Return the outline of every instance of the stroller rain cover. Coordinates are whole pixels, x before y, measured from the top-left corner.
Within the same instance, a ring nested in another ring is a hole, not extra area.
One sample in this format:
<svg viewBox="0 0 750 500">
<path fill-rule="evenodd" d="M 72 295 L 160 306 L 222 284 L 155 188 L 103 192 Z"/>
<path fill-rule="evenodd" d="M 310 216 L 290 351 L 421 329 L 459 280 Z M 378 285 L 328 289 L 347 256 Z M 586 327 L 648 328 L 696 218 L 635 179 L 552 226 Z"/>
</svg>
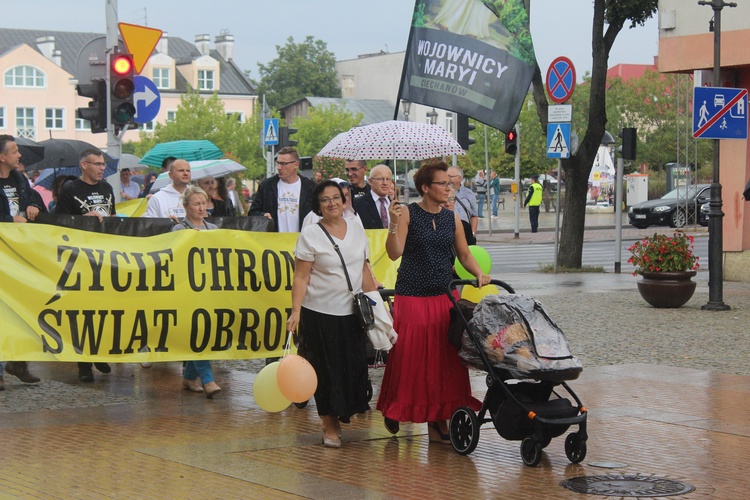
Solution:
<svg viewBox="0 0 750 500">
<path fill-rule="evenodd" d="M 582 366 L 579 360 L 570 353 L 567 339 L 562 331 L 549 316 L 541 303 L 532 298 L 515 294 L 506 295 L 490 295 L 483 298 L 475 308 L 469 325 L 493 368 L 507 370 L 513 378 L 530 378 L 540 380 L 571 380 L 577 378 L 582 370 Z M 475 368 L 486 370 L 487 368 L 478 353 L 476 345 L 468 336 L 468 332 L 464 332 L 461 348 L 459 354 L 466 364 Z"/>
</svg>

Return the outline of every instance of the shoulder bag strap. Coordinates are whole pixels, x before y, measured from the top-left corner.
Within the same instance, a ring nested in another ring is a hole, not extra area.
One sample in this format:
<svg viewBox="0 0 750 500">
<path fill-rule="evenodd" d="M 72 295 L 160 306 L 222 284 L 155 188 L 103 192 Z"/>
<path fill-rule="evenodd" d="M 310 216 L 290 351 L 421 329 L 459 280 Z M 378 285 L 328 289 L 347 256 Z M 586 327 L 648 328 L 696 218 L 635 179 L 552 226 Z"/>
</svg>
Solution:
<svg viewBox="0 0 750 500">
<path fill-rule="evenodd" d="M 344 271 L 347 282 L 348 288 L 353 295 L 353 289 L 348 273 L 346 264 L 338 246 L 334 241 L 329 233 L 322 224 L 323 223 L 319 222 L 317 224 L 328 238 L 332 244 L 341 261 Z"/>
</svg>

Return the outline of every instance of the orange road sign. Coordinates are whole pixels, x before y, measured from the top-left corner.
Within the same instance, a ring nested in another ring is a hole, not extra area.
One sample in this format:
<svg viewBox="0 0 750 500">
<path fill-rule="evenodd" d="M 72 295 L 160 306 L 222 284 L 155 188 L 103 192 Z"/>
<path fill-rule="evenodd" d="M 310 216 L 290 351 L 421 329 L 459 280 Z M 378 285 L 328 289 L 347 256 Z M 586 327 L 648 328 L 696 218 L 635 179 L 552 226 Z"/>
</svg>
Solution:
<svg viewBox="0 0 750 500">
<path fill-rule="evenodd" d="M 136 74 L 140 74 L 146 64 L 162 35 L 162 30 L 148 27 L 124 23 L 118 23 L 119 29 L 127 49 L 129 53 L 133 55 L 134 69 Z"/>
</svg>

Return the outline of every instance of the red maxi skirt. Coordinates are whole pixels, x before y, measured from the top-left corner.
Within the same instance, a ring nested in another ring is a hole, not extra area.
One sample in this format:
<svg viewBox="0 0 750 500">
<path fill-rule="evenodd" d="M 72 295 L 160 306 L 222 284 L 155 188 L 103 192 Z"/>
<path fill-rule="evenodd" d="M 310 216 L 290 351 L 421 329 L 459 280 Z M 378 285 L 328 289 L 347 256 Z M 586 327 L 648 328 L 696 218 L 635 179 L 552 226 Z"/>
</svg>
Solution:
<svg viewBox="0 0 750 500">
<path fill-rule="evenodd" d="M 457 349 L 449 343 L 447 334 L 450 322 L 450 310 L 453 305 L 446 295 L 422 297 L 396 295 L 394 299 L 394 328 L 399 338 L 389 353 L 377 406 L 384 416 L 400 422 L 430 422 L 449 419 L 455 409 L 461 406 L 477 407 L 482 404 L 472 397 L 468 371 L 459 358 Z"/>
</svg>

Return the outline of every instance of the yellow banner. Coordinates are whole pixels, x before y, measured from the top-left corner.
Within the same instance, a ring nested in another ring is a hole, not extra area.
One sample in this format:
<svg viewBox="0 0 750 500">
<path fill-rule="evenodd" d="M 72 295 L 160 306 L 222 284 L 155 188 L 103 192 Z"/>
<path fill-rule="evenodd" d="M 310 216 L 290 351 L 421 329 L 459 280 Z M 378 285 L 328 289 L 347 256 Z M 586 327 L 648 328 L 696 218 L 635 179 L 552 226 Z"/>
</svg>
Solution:
<svg viewBox="0 0 750 500">
<path fill-rule="evenodd" d="M 131 217 L 141 217 L 146 211 L 148 199 L 144 198 L 136 198 L 138 199 L 128 200 L 116 204 L 117 215 Z"/>
<path fill-rule="evenodd" d="M 181 231 L 148 237 L 115 236 L 41 224 L 3 224 L 0 234 L 0 312 L 3 322 L 0 338 L 0 360 L 63 361 L 154 362 L 193 359 L 238 359 L 261 358 L 282 354 L 286 337 L 285 326 L 291 307 L 291 294 L 297 233 L 264 233 L 230 230 L 200 231 Z M 385 254 L 386 230 L 369 230 L 371 263 L 378 279 L 389 289 L 395 284 L 396 266 Z"/>
</svg>

